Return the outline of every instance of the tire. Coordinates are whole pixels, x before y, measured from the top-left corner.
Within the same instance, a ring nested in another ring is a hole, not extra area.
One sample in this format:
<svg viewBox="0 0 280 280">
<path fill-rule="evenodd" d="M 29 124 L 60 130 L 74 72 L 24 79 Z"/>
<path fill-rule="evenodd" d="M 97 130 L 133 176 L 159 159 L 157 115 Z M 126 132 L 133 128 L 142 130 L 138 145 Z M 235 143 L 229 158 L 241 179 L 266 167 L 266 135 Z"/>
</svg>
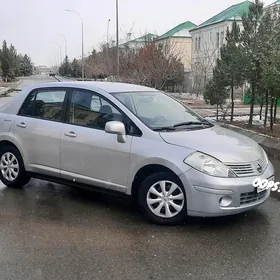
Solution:
<svg viewBox="0 0 280 280">
<path fill-rule="evenodd" d="M 21 188 L 29 182 L 30 178 L 30 176 L 28 176 L 26 171 L 24 165 L 22 157 L 20 153 L 14 146 L 10 145 L 4 145 L 0 150 L 0 179 L 3 183 L 5 185 L 9 188 Z M 4 172 L 8 169 L 11 169 L 6 172 L 6 176 Z M 9 176 L 10 180 L 6 177 Z M 8 162 L 7 159 L 11 159 Z M 4 167 L 7 166 L 7 168 Z M 15 167 L 18 166 L 18 168 Z"/>
<path fill-rule="evenodd" d="M 149 176 L 143 180 L 140 186 L 138 196 L 138 201 L 141 208 L 146 218 L 152 222 L 157 224 L 164 225 L 177 225 L 181 224 L 186 220 L 187 216 L 187 203 L 185 191 L 183 186 L 180 180 L 176 176 L 171 173 L 165 172 L 161 172 L 159 173 L 155 173 Z M 163 195 L 162 186 L 165 191 L 165 196 Z M 172 184 L 173 191 L 170 189 Z M 174 199 L 175 195 L 178 199 Z"/>
</svg>

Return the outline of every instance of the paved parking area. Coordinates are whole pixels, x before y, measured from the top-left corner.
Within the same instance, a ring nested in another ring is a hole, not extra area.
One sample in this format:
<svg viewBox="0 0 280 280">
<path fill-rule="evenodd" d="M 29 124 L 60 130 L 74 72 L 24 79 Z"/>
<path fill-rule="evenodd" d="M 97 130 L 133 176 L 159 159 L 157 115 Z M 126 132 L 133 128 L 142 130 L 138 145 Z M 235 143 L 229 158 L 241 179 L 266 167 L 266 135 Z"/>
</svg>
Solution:
<svg viewBox="0 0 280 280">
<path fill-rule="evenodd" d="M 280 241 L 279 237 L 280 227 L 280 194 L 276 193 L 263 205 L 259 209 L 235 216 L 211 219 L 190 219 L 186 225 L 175 227 L 158 226 L 148 223 L 136 209 L 125 202 L 108 197 L 34 179 L 24 190 L 12 190 L 0 186 L 0 279 L 9 280 L 69 279 L 73 280 L 102 279 L 124 280 L 129 279 L 198 279 L 217 280 L 221 279 L 234 280 L 273 280 L 280 279 Z M 277 172 L 276 180 L 280 180 L 280 162 L 274 162 Z"/>
</svg>

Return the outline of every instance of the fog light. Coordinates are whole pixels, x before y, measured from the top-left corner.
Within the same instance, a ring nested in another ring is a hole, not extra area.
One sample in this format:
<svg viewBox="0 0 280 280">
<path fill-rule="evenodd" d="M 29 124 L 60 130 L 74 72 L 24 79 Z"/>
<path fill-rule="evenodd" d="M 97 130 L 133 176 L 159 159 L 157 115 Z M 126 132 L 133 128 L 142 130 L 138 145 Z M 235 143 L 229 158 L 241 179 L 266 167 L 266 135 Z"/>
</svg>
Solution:
<svg viewBox="0 0 280 280">
<path fill-rule="evenodd" d="M 232 202 L 232 197 L 230 196 L 224 196 L 223 198 L 222 196 L 219 200 L 219 202 L 220 206 L 225 207 L 229 206 Z"/>
</svg>

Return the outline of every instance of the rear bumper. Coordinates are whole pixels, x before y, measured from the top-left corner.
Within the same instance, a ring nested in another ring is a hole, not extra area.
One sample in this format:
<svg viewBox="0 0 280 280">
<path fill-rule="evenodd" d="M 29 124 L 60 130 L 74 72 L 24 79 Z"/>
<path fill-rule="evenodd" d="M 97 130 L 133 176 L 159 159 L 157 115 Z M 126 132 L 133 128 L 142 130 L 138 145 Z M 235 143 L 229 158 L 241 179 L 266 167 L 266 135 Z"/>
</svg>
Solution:
<svg viewBox="0 0 280 280">
<path fill-rule="evenodd" d="M 223 216 L 236 214 L 253 209 L 266 201 L 270 195 L 271 190 L 266 190 L 258 194 L 252 184 L 253 180 L 258 177 L 234 178 L 217 178 L 202 173 L 192 168 L 188 171 L 180 176 L 180 178 L 184 185 L 187 197 L 187 208 L 189 216 L 199 216 L 206 217 Z M 273 166 L 270 162 L 265 171 L 259 178 L 264 179 L 274 178 L 274 170 Z M 222 198 L 224 202 L 220 202 Z"/>
</svg>

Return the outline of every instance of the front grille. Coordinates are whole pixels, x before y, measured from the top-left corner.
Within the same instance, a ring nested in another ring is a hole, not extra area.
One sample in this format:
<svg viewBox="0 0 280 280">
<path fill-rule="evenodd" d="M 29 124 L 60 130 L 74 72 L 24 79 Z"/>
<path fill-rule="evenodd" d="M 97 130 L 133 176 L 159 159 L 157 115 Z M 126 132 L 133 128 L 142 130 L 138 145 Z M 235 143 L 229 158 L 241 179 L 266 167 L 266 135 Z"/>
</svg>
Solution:
<svg viewBox="0 0 280 280">
<path fill-rule="evenodd" d="M 261 159 L 253 163 L 245 164 L 227 164 L 228 167 L 239 177 L 243 177 L 256 176 L 260 175 L 265 171 L 266 165 L 266 161 L 265 157 L 262 157 Z M 259 166 L 261 166 L 262 170 L 260 173 L 258 170 Z"/>
<path fill-rule="evenodd" d="M 262 192 L 258 193 L 255 191 L 247 193 L 242 193 L 240 197 L 240 205 L 243 205 L 253 203 L 263 199 L 266 195 L 267 194 L 267 190 L 263 190 Z"/>
<path fill-rule="evenodd" d="M 236 175 L 240 177 L 243 176 L 249 176 L 254 175 L 255 172 L 253 168 L 252 164 L 246 164 L 244 165 L 228 165 L 229 169 L 230 167 L 231 169 Z"/>
</svg>

